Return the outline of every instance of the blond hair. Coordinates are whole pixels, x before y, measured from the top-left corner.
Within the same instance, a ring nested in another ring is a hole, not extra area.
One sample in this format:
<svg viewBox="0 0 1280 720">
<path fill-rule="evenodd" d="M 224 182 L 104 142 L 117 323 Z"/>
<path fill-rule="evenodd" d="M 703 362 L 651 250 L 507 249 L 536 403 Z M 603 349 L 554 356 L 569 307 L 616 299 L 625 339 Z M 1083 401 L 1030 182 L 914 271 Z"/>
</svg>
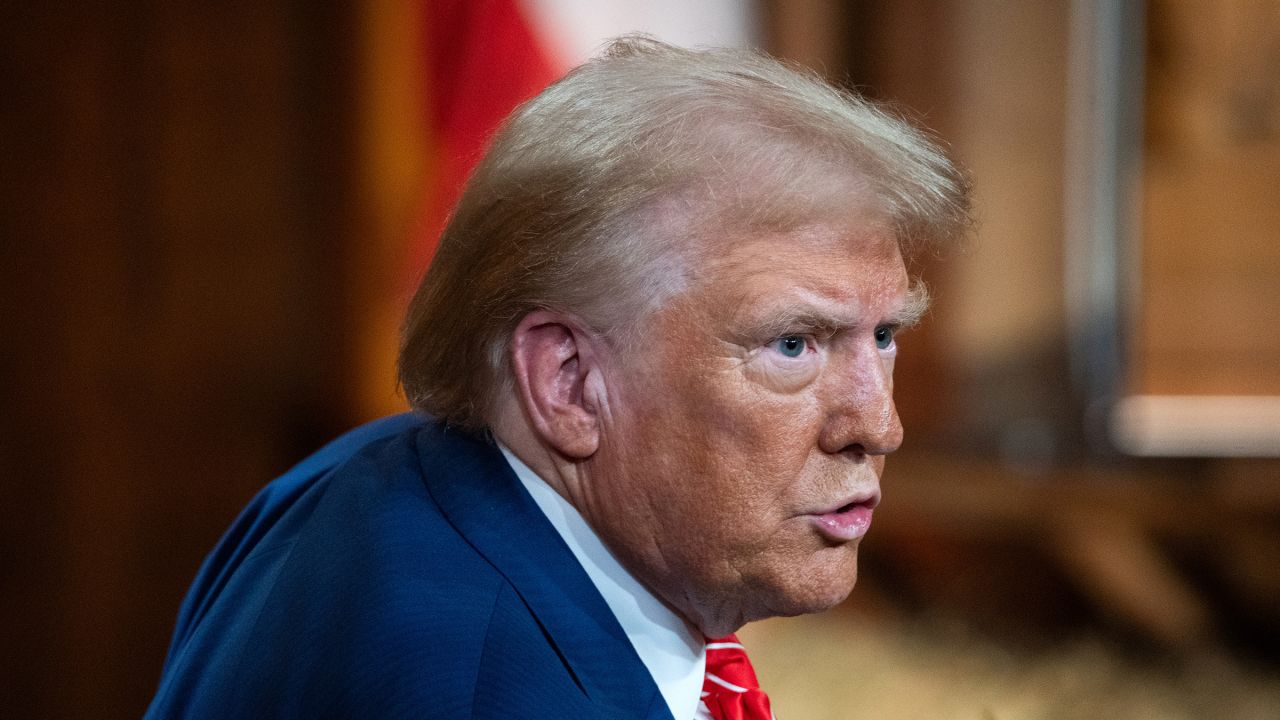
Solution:
<svg viewBox="0 0 1280 720">
<path fill-rule="evenodd" d="M 784 228 L 830 215 L 853 192 L 868 192 L 894 230 L 905 255 L 961 235 L 968 226 L 968 187 L 964 176 L 926 135 L 854 94 L 833 87 L 814 75 L 751 51 L 728 49 L 686 50 L 638 35 L 615 39 L 600 56 L 579 67 L 516 110 L 505 122 L 472 175 L 441 237 L 436 256 L 411 303 L 404 328 L 399 365 L 400 381 L 412 406 L 465 429 L 482 429 L 510 381 L 506 347 L 515 326 L 524 315 L 539 308 L 570 312 L 607 337 L 625 339 L 661 300 L 685 287 L 697 266 L 690 255 L 727 229 Z"/>
</svg>

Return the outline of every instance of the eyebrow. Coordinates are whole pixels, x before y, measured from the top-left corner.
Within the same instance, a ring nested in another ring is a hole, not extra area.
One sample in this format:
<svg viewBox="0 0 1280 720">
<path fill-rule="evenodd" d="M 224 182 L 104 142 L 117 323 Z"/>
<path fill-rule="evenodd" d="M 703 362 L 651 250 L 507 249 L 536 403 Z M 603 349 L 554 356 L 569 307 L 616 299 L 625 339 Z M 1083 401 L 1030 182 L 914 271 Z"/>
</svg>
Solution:
<svg viewBox="0 0 1280 720">
<path fill-rule="evenodd" d="M 751 337 L 774 337 L 792 333 L 831 335 L 855 326 L 858 320 L 848 311 L 829 312 L 813 306 L 788 308 L 766 317 L 751 326 Z M 907 329 L 917 324 L 927 313 L 930 301 L 929 291 L 921 281 L 914 281 L 909 288 L 901 308 L 890 314 L 886 320 L 878 325 L 887 325 L 899 331 Z"/>
<path fill-rule="evenodd" d="M 921 280 L 912 280 L 903 307 L 892 316 L 890 323 L 900 330 L 905 330 L 918 324 L 928 312 L 931 299 L 927 286 Z"/>
</svg>

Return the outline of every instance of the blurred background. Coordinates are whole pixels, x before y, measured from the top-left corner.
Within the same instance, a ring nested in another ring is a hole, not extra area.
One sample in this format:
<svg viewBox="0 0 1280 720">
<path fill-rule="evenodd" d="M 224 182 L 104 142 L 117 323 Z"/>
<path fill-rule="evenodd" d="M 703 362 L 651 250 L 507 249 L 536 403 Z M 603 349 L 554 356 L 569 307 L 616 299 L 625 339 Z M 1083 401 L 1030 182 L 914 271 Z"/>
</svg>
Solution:
<svg viewBox="0 0 1280 720">
<path fill-rule="evenodd" d="M 0 12 L 0 176 L 6 208 L 0 216 L 0 470 L 4 514 L 0 524 L 0 715 L 10 718 L 137 718 L 153 692 L 178 605 L 203 556 L 256 490 L 320 444 L 357 423 L 404 408 L 393 379 L 397 324 L 460 182 L 497 120 L 611 35 L 641 29 L 678 43 L 758 46 L 862 91 L 937 132 L 973 175 L 980 228 L 964 250 L 918 263 L 937 300 L 929 320 L 903 339 L 897 394 L 909 441 L 887 466 L 884 501 L 863 551 L 861 579 L 849 603 L 821 616 L 757 623 L 744 634 L 781 718 L 1280 718 L 1280 4 L 1273 0 L 1106 2 L 1102 0 L 778 0 L 654 3 L 563 0 L 373 0 L 352 4 L 268 0 L 217 3 L 136 1 L 6 5 Z"/>
</svg>

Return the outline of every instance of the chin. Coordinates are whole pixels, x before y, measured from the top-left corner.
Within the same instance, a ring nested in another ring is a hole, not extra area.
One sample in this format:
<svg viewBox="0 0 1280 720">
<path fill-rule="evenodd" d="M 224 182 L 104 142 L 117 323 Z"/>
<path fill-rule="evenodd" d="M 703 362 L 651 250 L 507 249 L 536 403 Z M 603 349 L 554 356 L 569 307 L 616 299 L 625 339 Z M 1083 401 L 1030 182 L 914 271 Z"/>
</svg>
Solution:
<svg viewBox="0 0 1280 720">
<path fill-rule="evenodd" d="M 777 582 L 766 583 L 751 589 L 740 587 L 731 594 L 735 600 L 727 605 L 733 608 L 731 615 L 710 613 L 694 620 L 705 636 L 721 637 L 736 631 L 747 623 L 777 617 L 789 617 L 823 612 L 843 602 L 850 594 L 856 581 L 856 566 L 835 577 L 796 576 Z M 722 608 L 727 604 L 723 602 L 712 602 L 708 606 Z"/>
<path fill-rule="evenodd" d="M 788 578 L 773 589 L 763 611 L 758 619 L 776 616 L 793 616 L 823 612 L 844 602 L 850 595 L 856 583 L 857 575 L 857 563 L 855 554 L 852 559 L 844 559 L 840 562 L 816 567 L 810 566 L 810 570 Z"/>
</svg>

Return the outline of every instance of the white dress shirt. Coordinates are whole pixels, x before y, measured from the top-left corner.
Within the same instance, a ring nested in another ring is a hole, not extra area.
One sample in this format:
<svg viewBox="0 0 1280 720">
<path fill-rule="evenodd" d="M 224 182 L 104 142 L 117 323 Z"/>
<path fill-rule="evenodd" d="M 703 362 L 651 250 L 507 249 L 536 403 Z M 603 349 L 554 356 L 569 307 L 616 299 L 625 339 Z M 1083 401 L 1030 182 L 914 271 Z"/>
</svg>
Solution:
<svg viewBox="0 0 1280 720">
<path fill-rule="evenodd" d="M 526 489 L 568 546 L 610 608 L 661 692 L 674 718 L 693 720 L 698 712 L 705 668 L 705 642 L 700 633 L 661 602 L 623 567 L 574 507 L 506 447 L 498 444 L 505 457 Z"/>
</svg>

